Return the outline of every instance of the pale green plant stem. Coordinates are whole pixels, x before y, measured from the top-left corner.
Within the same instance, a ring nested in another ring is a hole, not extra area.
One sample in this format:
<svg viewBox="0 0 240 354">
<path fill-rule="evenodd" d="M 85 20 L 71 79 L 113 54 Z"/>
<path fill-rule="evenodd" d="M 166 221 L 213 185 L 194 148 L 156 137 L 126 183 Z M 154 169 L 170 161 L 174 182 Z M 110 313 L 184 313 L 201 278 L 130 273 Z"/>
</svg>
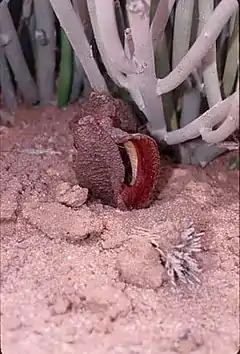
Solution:
<svg viewBox="0 0 240 354">
<path fill-rule="evenodd" d="M 194 1 L 190 0 L 178 0 L 176 7 L 174 23 L 173 41 L 172 58 L 172 70 L 176 67 L 188 51 L 190 42 L 191 30 L 193 13 L 194 5 Z"/>
<path fill-rule="evenodd" d="M 37 35 L 37 31 L 35 33 L 36 59 L 37 79 L 39 91 L 40 104 L 44 105 L 52 101 L 54 97 L 55 65 L 55 50 L 56 44 L 55 33 L 54 35 L 55 30 L 54 15 L 53 10 L 48 0 L 33 0 L 35 16 L 36 16 L 36 29 L 39 31 L 40 28 L 45 37 L 44 44 Z"/>
<path fill-rule="evenodd" d="M 234 132 L 239 126 L 239 83 L 238 81 L 238 86 L 236 92 L 234 93 L 230 109 L 226 119 L 225 120 L 216 130 L 212 130 L 211 128 L 203 127 L 200 131 L 202 137 L 206 142 L 211 143 L 218 143 L 223 141 L 224 140 Z"/>
<path fill-rule="evenodd" d="M 219 102 L 199 117 L 190 123 L 186 126 L 180 129 L 167 133 L 164 140 L 165 140 L 167 144 L 172 145 L 181 143 L 186 141 L 192 139 L 196 138 L 201 135 L 201 131 L 207 128 L 211 128 L 220 123 L 226 118 L 228 114 L 234 98 L 234 94 L 223 100 Z"/>
<path fill-rule="evenodd" d="M 217 68 L 216 55 L 216 43 L 214 43 L 211 48 L 203 59 L 202 64 L 203 71 L 202 72 L 205 92 L 207 99 L 209 107 L 211 107 L 217 103 L 217 102 L 222 100 L 220 88 Z M 214 0 L 198 0 L 199 14 L 199 27 L 198 32 L 199 30 L 199 34 L 209 19 L 214 9 Z"/>
<path fill-rule="evenodd" d="M 103 62 L 109 62 L 111 66 L 113 65 L 120 72 L 127 74 L 133 74 L 136 72 L 136 68 L 133 62 L 126 57 L 122 44 L 119 37 L 116 20 L 113 0 L 104 0 L 104 12 L 101 1 L 95 0 L 88 0 L 87 2 L 93 28 L 96 40 L 98 44 L 100 53 L 102 51 L 102 58 Z M 99 36 L 102 40 L 97 40 Z M 104 46 L 104 51 L 101 50 Z M 96 25 L 97 31 L 95 28 Z"/>
<path fill-rule="evenodd" d="M 228 51 L 226 60 L 225 65 L 223 77 L 223 88 L 225 96 L 228 96 L 232 92 L 234 85 L 237 73 L 239 66 L 239 12 L 238 10 L 231 19 L 230 26 L 230 34 Z"/>
<path fill-rule="evenodd" d="M 157 82 L 155 68 L 155 64 L 151 33 L 149 29 L 150 17 L 150 3 L 141 1 L 128 0 L 126 5 L 128 18 L 131 30 L 134 47 L 134 54 L 133 59 L 135 62 L 137 69 L 137 74 L 134 79 L 142 100 L 140 108 L 148 119 L 148 127 L 149 131 L 157 129 L 165 133 L 166 127 L 161 96 L 159 98 L 156 93 L 156 86 Z"/>
<path fill-rule="evenodd" d="M 2 92 L 3 100 L 5 107 L 11 111 L 11 113 L 14 113 L 17 109 L 18 105 L 15 91 L 10 74 L 8 65 L 4 52 L 4 51 L 0 44 L 0 84 Z"/>
<path fill-rule="evenodd" d="M 207 22 L 204 26 L 200 34 L 188 52 L 173 71 L 166 77 L 162 79 L 158 79 L 157 88 L 157 94 L 160 95 L 174 89 L 180 85 L 189 75 L 195 68 L 199 66 L 202 60 L 216 40 L 222 29 L 227 22 L 238 7 L 238 0 L 222 0 L 219 4 L 215 9 Z"/>
<path fill-rule="evenodd" d="M 32 77 L 23 54 L 17 33 L 10 13 L 8 7 L 7 2 L 3 0 L 0 4 L 0 43 L 3 47 L 4 53 L 10 65 L 12 70 L 18 87 L 26 103 L 31 104 L 36 104 L 38 100 L 38 90 L 36 85 Z"/>
<path fill-rule="evenodd" d="M 50 2 L 62 28 L 63 28 L 79 60 L 82 65 L 91 85 L 94 90 L 108 92 L 107 86 L 101 73 L 93 57 L 92 51 L 85 34 L 83 25 L 79 18 L 74 10 L 70 0 L 58 1 L 60 0 L 50 0 Z"/>
<path fill-rule="evenodd" d="M 171 12 L 176 0 L 160 0 L 159 2 L 152 21 L 150 28 L 150 30 L 152 38 L 152 43 L 154 51 L 155 52 L 157 48 L 158 43 L 162 41 L 165 29 Z"/>
</svg>

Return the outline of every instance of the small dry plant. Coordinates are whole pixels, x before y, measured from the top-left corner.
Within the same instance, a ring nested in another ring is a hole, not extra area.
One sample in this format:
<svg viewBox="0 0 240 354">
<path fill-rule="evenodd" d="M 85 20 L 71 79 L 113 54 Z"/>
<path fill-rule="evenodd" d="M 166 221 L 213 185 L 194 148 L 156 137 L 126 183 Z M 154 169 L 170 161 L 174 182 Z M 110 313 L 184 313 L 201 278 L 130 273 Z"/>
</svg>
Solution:
<svg viewBox="0 0 240 354">
<path fill-rule="evenodd" d="M 196 253 L 200 253 L 202 249 L 201 243 L 201 239 L 204 233 L 202 232 L 196 232 L 195 228 L 191 224 L 185 231 L 181 233 L 180 241 L 177 245 L 171 246 L 168 250 L 161 246 L 156 240 L 155 234 L 150 240 L 151 245 L 159 252 L 160 259 L 163 265 L 166 270 L 172 285 L 176 288 L 177 282 L 181 282 L 189 285 L 193 285 L 200 282 L 199 274 L 201 273 L 201 269 L 196 258 L 195 257 Z M 140 230 L 141 234 L 145 234 L 148 232 L 142 229 Z"/>
</svg>

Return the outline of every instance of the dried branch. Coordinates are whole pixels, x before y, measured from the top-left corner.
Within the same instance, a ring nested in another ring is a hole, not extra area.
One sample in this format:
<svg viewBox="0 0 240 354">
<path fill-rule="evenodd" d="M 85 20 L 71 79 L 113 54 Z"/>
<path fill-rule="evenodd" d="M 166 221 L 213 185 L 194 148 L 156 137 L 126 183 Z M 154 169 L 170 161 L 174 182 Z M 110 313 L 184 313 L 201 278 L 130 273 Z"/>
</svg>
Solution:
<svg viewBox="0 0 240 354">
<path fill-rule="evenodd" d="M 157 89 L 157 94 L 160 95 L 174 89 L 182 83 L 196 67 L 200 65 L 201 61 L 208 52 L 211 47 L 216 40 L 222 29 L 232 15 L 238 7 L 238 0 L 222 0 L 212 13 L 209 19 L 205 25 L 202 31 L 186 55 L 181 61 L 175 69 L 166 77 L 158 80 Z"/>
<path fill-rule="evenodd" d="M 55 0 L 49 0 L 57 16 L 61 26 L 64 30 L 67 35 L 70 42 L 75 52 L 85 71 L 90 83 L 92 88 L 97 91 L 101 92 L 102 91 L 108 92 L 107 86 L 101 73 L 93 57 L 92 51 L 88 41 L 85 34 L 83 25 L 74 10 L 70 0 L 61 1 Z"/>
<path fill-rule="evenodd" d="M 211 107 L 218 102 L 222 100 L 220 88 L 217 68 L 216 55 L 216 43 L 214 43 L 209 51 L 203 59 L 202 63 L 203 67 L 203 78 L 205 91 L 209 107 Z M 214 7 L 214 0 L 198 0 L 198 6 L 200 15 L 199 18 L 199 34 L 210 17 L 213 11 Z"/>
</svg>

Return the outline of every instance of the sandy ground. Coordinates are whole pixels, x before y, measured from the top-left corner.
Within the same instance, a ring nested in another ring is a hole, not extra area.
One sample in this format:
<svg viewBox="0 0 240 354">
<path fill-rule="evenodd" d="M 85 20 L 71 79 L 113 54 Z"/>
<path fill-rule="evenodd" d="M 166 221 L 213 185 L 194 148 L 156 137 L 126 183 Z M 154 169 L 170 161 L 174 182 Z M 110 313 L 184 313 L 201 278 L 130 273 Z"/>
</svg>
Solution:
<svg viewBox="0 0 240 354">
<path fill-rule="evenodd" d="M 62 113 L 51 107 L 45 110 L 19 110 L 14 128 L 1 127 L 1 339 L 2 353 L 7 354 L 64 354 L 77 353 L 88 354 L 129 353 L 156 354 L 236 354 L 239 347 L 239 203 L 238 172 L 226 169 L 231 153 L 218 159 L 205 169 L 193 167 L 163 165 L 161 178 L 163 188 L 154 204 L 146 210 L 122 212 L 96 202 L 86 202 L 88 191 L 77 186 L 72 164 L 72 140 L 67 123 L 73 117 L 74 107 Z M 191 222 L 196 229 L 205 233 L 202 240 L 203 248 L 199 260 L 202 269 L 201 284 L 191 288 L 181 284 L 174 290 L 167 278 L 157 252 L 148 241 L 155 235 L 159 244 L 169 247 L 177 241 L 181 232 Z M 140 233 L 138 227 L 144 228 L 145 233 Z"/>
</svg>

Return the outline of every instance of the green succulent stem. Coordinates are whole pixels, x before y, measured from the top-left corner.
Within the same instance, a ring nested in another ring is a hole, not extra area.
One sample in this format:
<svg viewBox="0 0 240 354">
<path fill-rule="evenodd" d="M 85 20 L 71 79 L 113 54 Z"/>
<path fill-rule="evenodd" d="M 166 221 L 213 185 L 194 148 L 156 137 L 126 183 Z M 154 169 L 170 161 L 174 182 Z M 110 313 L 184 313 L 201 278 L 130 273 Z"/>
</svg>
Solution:
<svg viewBox="0 0 240 354">
<path fill-rule="evenodd" d="M 61 27 L 61 51 L 60 70 L 59 74 L 58 97 L 58 105 L 61 109 L 67 106 L 69 102 L 71 92 L 73 75 L 73 70 L 74 66 L 73 63 L 74 55 L 72 47 L 64 30 Z"/>
</svg>

